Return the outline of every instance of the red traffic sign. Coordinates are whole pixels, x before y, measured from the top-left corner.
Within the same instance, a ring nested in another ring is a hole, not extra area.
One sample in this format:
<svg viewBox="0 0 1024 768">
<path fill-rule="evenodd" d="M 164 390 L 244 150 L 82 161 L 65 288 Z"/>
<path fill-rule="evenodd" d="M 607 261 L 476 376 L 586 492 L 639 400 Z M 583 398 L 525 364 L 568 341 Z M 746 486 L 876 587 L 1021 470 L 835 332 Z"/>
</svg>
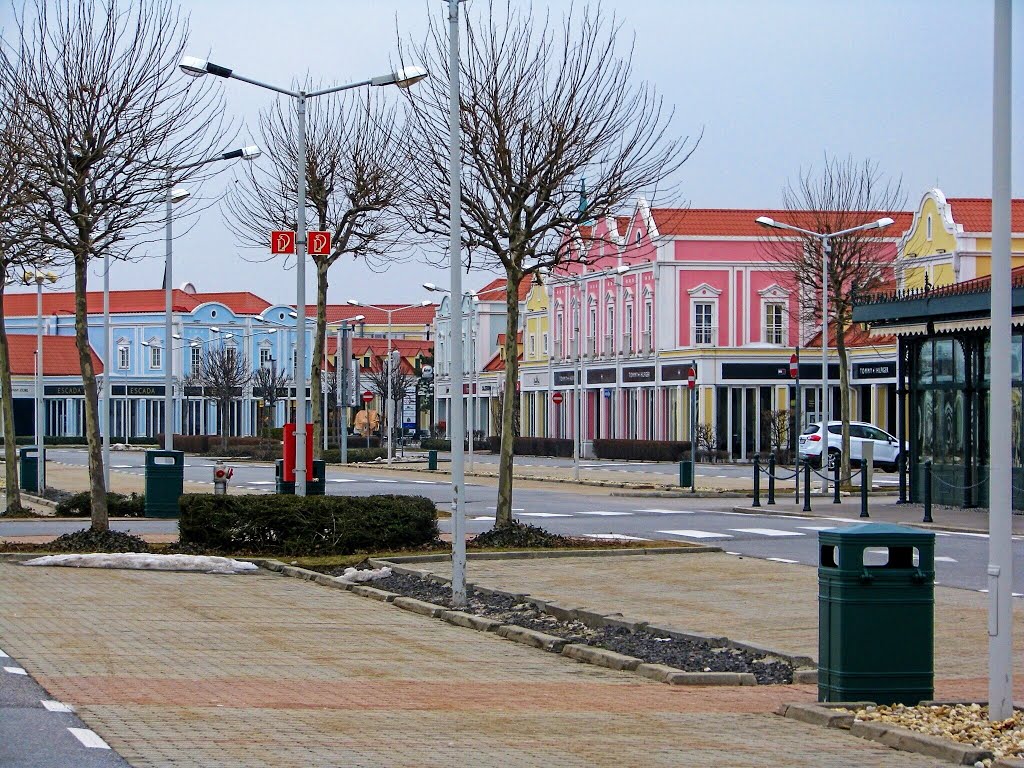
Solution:
<svg viewBox="0 0 1024 768">
<path fill-rule="evenodd" d="M 564 399 L 563 393 L 557 391 L 552 394 L 552 401 L 557 405 L 561 405 Z"/>
<path fill-rule="evenodd" d="M 271 251 L 273 255 L 278 255 L 295 254 L 295 243 L 296 233 L 293 231 L 271 231 Z"/>
<path fill-rule="evenodd" d="M 362 399 L 364 403 L 369 403 L 374 399 L 374 395 L 371 391 L 367 390 L 362 393 Z"/>
<path fill-rule="evenodd" d="M 798 378 L 799 373 L 798 364 L 798 359 L 796 354 L 792 354 L 790 359 L 789 370 L 789 374 L 791 378 Z"/>
<path fill-rule="evenodd" d="M 687 380 L 687 385 L 690 390 L 694 389 L 696 384 L 696 373 L 695 368 L 691 366 L 688 371 Z"/>
<path fill-rule="evenodd" d="M 310 255 L 330 255 L 331 251 L 331 233 L 328 231 L 309 231 L 307 234 L 307 253 Z"/>
</svg>

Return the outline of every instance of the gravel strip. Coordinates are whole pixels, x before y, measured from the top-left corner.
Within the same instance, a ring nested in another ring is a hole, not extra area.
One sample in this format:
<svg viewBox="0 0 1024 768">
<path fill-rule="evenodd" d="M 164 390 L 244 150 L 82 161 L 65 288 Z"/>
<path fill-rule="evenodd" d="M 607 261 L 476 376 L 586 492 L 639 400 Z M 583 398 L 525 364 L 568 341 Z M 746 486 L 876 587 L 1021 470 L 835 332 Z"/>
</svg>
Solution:
<svg viewBox="0 0 1024 768">
<path fill-rule="evenodd" d="M 573 643 L 590 645 L 638 658 L 647 663 L 662 664 L 689 672 L 726 672 L 753 673 L 759 684 L 788 684 L 792 682 L 793 669 L 789 663 L 772 657 L 758 656 L 750 652 L 687 639 L 659 637 L 641 629 L 634 632 L 622 627 L 593 628 L 577 620 L 562 620 L 538 610 L 533 604 L 510 597 L 473 591 L 468 595 L 468 606 L 460 610 L 505 624 L 510 624 L 556 636 Z M 448 585 L 401 573 L 372 582 L 375 587 L 419 600 L 451 608 L 451 589 Z"/>
</svg>

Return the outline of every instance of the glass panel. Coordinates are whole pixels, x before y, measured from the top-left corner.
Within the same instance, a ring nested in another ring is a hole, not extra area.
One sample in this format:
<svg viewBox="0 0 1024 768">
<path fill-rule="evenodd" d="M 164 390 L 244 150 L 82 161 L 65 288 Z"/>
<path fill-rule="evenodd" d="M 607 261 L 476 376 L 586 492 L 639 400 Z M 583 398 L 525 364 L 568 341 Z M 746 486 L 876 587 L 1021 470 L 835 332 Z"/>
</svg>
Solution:
<svg viewBox="0 0 1024 768">
<path fill-rule="evenodd" d="M 1012 337 L 1011 350 L 1011 374 L 1013 382 L 1018 383 L 1022 381 L 1022 365 L 1021 344 L 1022 336 L 1016 335 Z"/>
<path fill-rule="evenodd" d="M 918 434 L 919 460 L 923 462 L 933 457 L 934 427 L 934 397 L 937 391 L 931 390 L 923 390 L 921 394 L 918 406 Z"/>
<path fill-rule="evenodd" d="M 1011 442 L 1012 466 L 1019 467 L 1022 465 L 1022 392 L 1021 388 L 1016 386 L 1011 389 L 1011 401 L 1012 419 Z"/>
<path fill-rule="evenodd" d="M 920 344 L 918 359 L 918 375 L 917 380 L 919 384 L 928 385 L 932 383 L 932 345 L 931 341 L 925 341 Z"/>
<path fill-rule="evenodd" d="M 990 380 L 991 366 L 991 360 L 990 341 L 985 341 L 984 346 L 983 379 L 986 383 Z"/>
<path fill-rule="evenodd" d="M 963 458 L 963 391 L 940 390 L 933 392 L 933 401 L 936 405 L 935 441 L 933 447 L 935 463 L 955 465 L 961 463 Z"/>
<path fill-rule="evenodd" d="M 965 362 L 965 356 L 961 340 L 953 339 L 954 366 L 954 378 L 956 383 L 962 384 L 966 381 Z"/>
<path fill-rule="evenodd" d="M 934 375 L 936 383 L 951 383 L 953 380 L 953 339 L 939 339 L 934 341 Z"/>
</svg>

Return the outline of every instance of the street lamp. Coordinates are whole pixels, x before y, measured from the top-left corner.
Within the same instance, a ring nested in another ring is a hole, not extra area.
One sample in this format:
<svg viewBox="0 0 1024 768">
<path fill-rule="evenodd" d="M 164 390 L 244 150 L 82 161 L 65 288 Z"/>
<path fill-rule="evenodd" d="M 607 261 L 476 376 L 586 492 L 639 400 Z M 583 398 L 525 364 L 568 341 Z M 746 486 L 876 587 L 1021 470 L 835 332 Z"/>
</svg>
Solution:
<svg viewBox="0 0 1024 768">
<path fill-rule="evenodd" d="M 431 306 L 433 302 L 427 299 L 415 304 L 389 308 L 360 302 L 355 299 L 349 299 L 346 304 L 373 309 L 386 313 L 387 317 L 387 375 L 386 389 L 387 397 L 385 416 L 388 428 L 387 441 L 387 464 L 393 463 L 394 404 L 392 390 L 395 369 L 392 360 L 392 317 L 394 312 L 414 308 Z"/>
<path fill-rule="evenodd" d="M 256 146 L 247 146 L 242 148 L 190 163 L 168 167 L 166 171 L 165 228 L 165 337 L 169 353 L 171 344 L 173 307 L 172 298 L 173 289 L 172 268 L 172 208 L 174 204 L 185 200 L 190 194 L 188 190 L 173 187 L 173 176 L 175 172 L 191 169 L 215 162 L 242 159 L 250 161 L 259 157 L 262 151 Z M 164 413 L 164 450 L 173 450 L 174 414 L 172 357 L 168 353 L 164 360 L 165 376 Z"/>
<path fill-rule="evenodd" d="M 833 239 L 861 231 L 884 228 L 894 223 L 892 218 L 886 217 L 854 227 L 830 233 L 816 232 L 777 221 L 766 216 L 756 218 L 756 223 L 764 227 L 793 231 L 811 237 L 817 238 L 822 244 L 822 308 L 821 312 L 822 330 L 822 360 L 821 397 L 823 432 L 822 465 L 824 478 L 822 486 L 823 494 L 828 492 L 827 460 L 829 412 L 828 379 L 828 319 L 827 315 L 828 301 L 828 272 L 831 243 Z"/>
<path fill-rule="evenodd" d="M 234 73 L 232 69 L 196 57 L 184 56 L 178 67 L 186 74 L 195 78 L 210 74 L 220 77 L 236 79 L 295 99 L 297 134 L 296 172 L 296 278 L 297 286 L 296 309 L 296 358 L 298 362 L 295 373 L 296 393 L 302 397 L 303 413 L 297 414 L 295 433 L 295 495 L 305 497 L 307 482 L 305 400 L 306 379 L 305 364 L 305 313 L 306 309 L 305 288 L 306 228 L 305 214 L 306 200 L 306 103 L 308 99 L 363 86 L 377 86 L 394 85 L 405 89 L 428 76 L 427 70 L 418 66 L 407 66 L 388 74 L 357 82 L 309 92 L 278 87 Z"/>
<path fill-rule="evenodd" d="M 342 464 L 347 464 L 349 410 L 351 397 L 348 392 L 348 370 L 350 363 L 349 357 L 345 352 L 350 348 L 345 345 L 344 340 L 350 332 L 354 334 L 355 324 L 365 320 L 365 315 L 359 314 L 337 322 L 337 330 L 335 365 L 336 389 L 338 400 L 338 405 L 342 407 L 344 411 L 342 422 L 339 426 L 338 440 L 339 444 L 340 460 Z M 324 430 L 324 449 L 328 447 L 326 426 Z M 324 345 L 325 353 L 325 361 L 324 366 L 326 369 L 326 351 L 327 345 L 325 337 Z M 325 399 L 324 413 L 326 422 L 326 397 Z M 356 385 L 355 377 L 353 378 L 352 387 Z M 326 327 L 325 334 L 330 329 Z"/>
<path fill-rule="evenodd" d="M 43 379 L 44 375 L 42 289 L 44 283 L 53 283 L 59 278 L 55 273 L 34 270 L 23 273 L 23 283 L 27 285 L 35 283 L 37 290 L 37 337 L 35 367 L 35 441 L 37 452 L 37 491 L 41 496 L 45 489 L 45 404 Z"/>
</svg>

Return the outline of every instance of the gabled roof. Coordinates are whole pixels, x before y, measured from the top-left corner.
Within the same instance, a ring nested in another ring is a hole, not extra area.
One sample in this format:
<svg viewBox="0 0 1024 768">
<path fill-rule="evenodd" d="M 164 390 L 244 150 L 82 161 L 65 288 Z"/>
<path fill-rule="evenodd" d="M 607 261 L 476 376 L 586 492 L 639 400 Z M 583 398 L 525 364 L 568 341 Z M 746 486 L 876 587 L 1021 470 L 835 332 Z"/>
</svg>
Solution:
<svg viewBox="0 0 1024 768">
<path fill-rule="evenodd" d="M 659 231 L 662 236 L 739 237 L 763 237 L 770 231 L 755 222 L 758 217 L 764 216 L 812 230 L 816 228 L 814 211 L 797 211 L 754 209 L 690 209 L 654 208 L 652 214 Z M 897 237 L 912 226 L 913 216 L 911 212 L 877 212 L 863 212 L 863 221 L 869 221 L 888 215 L 896 222 L 883 231 L 885 237 Z"/>
<path fill-rule="evenodd" d="M 393 325 L 430 325 L 433 321 L 438 305 L 418 306 L 408 307 L 404 304 L 380 304 L 381 309 L 345 304 L 336 305 L 330 304 L 325 307 L 327 322 L 334 323 L 348 320 L 362 314 L 365 318 L 362 322 L 369 325 L 386 325 L 388 321 L 388 314 L 384 309 L 392 309 L 391 318 Z M 315 311 L 315 306 L 309 306 L 306 311 L 311 314 Z"/>
<path fill-rule="evenodd" d="M 954 222 L 962 225 L 965 233 L 991 233 L 992 229 L 991 209 L 992 205 L 991 198 L 947 198 L 946 202 L 950 205 Z M 1013 199 L 1011 203 L 1011 231 L 1015 233 L 1024 233 L 1024 199 Z"/>
<path fill-rule="evenodd" d="M 250 292 L 190 293 L 175 288 L 172 292 L 172 307 L 174 312 L 186 313 L 207 302 L 219 302 L 241 316 L 259 314 L 271 305 L 263 299 Z M 165 292 L 160 290 L 118 290 L 109 292 L 111 314 L 152 313 L 164 313 L 166 305 Z M 24 293 L 7 293 L 4 297 L 4 314 L 11 317 L 36 316 L 36 296 L 34 292 Z M 43 315 L 73 315 L 75 311 L 75 297 L 73 291 L 61 292 L 49 292 L 43 291 Z M 87 296 L 87 313 L 91 315 L 101 314 L 103 310 L 103 291 L 88 291 Z"/>
<path fill-rule="evenodd" d="M 43 376 L 82 376 L 74 336 L 61 336 L 43 335 Z M 34 376 L 35 370 L 36 335 L 8 333 L 11 375 Z M 90 352 L 94 373 L 102 373 L 103 367 L 100 358 L 90 346 Z"/>
<path fill-rule="evenodd" d="M 504 301 L 507 281 L 507 278 L 496 278 L 482 288 L 477 292 L 477 296 L 480 301 Z M 520 301 L 525 301 L 528 294 L 533 284 L 534 273 L 528 273 L 520 283 L 518 297 Z"/>
<path fill-rule="evenodd" d="M 845 345 L 848 349 L 883 346 L 896 343 L 896 336 L 890 335 L 871 335 L 861 324 L 857 323 L 847 327 L 844 336 Z M 821 348 L 821 331 L 811 338 L 804 346 L 804 348 Z M 832 350 L 836 348 L 836 326 L 832 323 L 829 327 L 829 345 Z"/>
</svg>

